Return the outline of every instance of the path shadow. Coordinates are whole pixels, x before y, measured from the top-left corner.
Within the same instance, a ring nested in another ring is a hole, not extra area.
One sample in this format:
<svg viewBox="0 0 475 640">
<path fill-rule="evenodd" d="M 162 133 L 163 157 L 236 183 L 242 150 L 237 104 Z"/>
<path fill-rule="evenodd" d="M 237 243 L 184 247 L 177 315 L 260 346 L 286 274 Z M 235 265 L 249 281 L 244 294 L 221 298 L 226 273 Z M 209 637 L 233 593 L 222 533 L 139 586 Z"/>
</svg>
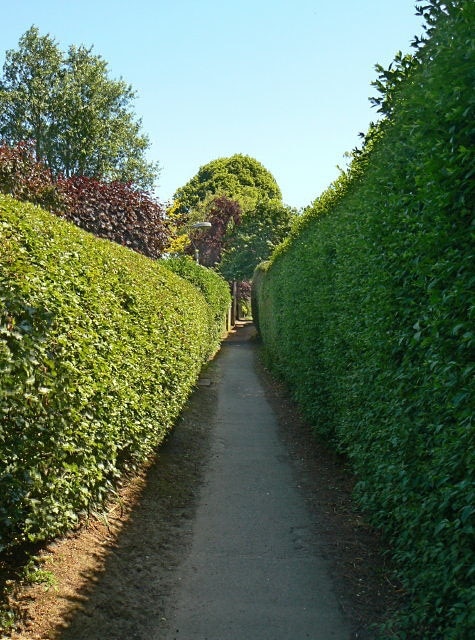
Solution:
<svg viewBox="0 0 475 640">
<path fill-rule="evenodd" d="M 210 363 L 205 374 L 210 384 L 196 389 L 178 423 L 160 449 L 155 462 L 148 471 L 145 486 L 138 502 L 114 545 L 107 549 L 108 556 L 102 573 L 98 575 L 84 575 L 88 586 L 68 602 L 70 611 L 63 628 L 59 629 L 55 638 L 63 640 L 123 640 L 159 638 L 160 630 L 166 626 L 165 614 L 168 596 L 174 581 L 174 570 L 191 542 L 191 526 L 208 453 L 208 443 L 215 403 L 216 363 Z"/>
</svg>

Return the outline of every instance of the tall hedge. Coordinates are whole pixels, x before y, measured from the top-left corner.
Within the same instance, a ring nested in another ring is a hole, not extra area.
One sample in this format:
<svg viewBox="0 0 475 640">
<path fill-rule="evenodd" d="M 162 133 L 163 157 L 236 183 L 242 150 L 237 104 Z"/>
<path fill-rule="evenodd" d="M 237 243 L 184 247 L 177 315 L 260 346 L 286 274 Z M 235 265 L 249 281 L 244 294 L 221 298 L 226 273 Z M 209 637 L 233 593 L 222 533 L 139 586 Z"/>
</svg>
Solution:
<svg viewBox="0 0 475 640">
<path fill-rule="evenodd" d="M 216 342 L 220 340 L 226 332 L 228 311 L 231 305 L 231 296 L 229 284 L 220 276 L 215 272 L 197 263 L 188 256 L 167 259 L 162 262 L 164 266 L 183 278 L 190 282 L 202 292 L 208 304 L 210 334 L 212 337 L 210 344 L 211 351 L 215 350 Z"/>
<path fill-rule="evenodd" d="M 120 475 L 138 465 L 155 449 L 172 426 L 193 387 L 204 361 L 218 348 L 222 321 L 213 302 L 213 323 L 209 305 L 200 290 L 159 263 L 113 243 L 95 237 L 36 207 L 0 194 L 0 549 L 27 540 L 44 540 L 72 526 L 93 505 L 99 503 L 116 484 Z"/>
<path fill-rule="evenodd" d="M 259 327 L 271 366 L 284 377 L 319 433 L 348 453 L 358 477 L 357 496 L 374 522 L 386 535 L 407 594 L 407 608 L 382 637 L 440 640 L 467 640 L 475 636 L 475 509 L 474 352 L 474 230 L 475 3 L 462 1 L 426 3 L 430 38 L 392 88 L 386 116 L 350 170 L 313 204 L 287 242 L 258 270 L 254 297 Z"/>
</svg>

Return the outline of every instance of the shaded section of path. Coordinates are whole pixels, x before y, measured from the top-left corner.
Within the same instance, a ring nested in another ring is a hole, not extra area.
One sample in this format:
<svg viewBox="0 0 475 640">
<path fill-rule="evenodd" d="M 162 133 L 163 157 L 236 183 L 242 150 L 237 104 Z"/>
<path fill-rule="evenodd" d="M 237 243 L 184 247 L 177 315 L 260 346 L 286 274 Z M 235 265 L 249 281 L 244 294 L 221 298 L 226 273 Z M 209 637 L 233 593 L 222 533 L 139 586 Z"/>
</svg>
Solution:
<svg viewBox="0 0 475 640">
<path fill-rule="evenodd" d="M 314 537 L 314 524 L 296 482 L 287 451 L 279 436 L 277 421 L 255 369 L 254 349 L 249 337 L 252 327 L 245 327 L 224 344 L 218 363 L 217 404 L 210 444 L 210 457 L 196 512 L 190 551 L 176 571 L 176 585 L 165 613 L 169 627 L 167 635 L 155 634 L 156 639 L 183 640 L 304 640 L 344 640 L 350 637 L 350 627 L 338 604 L 328 566 Z"/>
</svg>

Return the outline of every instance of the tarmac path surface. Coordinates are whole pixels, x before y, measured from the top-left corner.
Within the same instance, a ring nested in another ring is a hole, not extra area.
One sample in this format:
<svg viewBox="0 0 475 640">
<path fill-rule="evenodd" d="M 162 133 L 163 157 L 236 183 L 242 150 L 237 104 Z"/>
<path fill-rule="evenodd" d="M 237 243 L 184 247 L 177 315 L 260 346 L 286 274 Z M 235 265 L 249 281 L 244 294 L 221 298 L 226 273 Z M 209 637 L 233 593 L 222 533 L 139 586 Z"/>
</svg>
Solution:
<svg viewBox="0 0 475 640">
<path fill-rule="evenodd" d="M 197 505 L 189 551 L 177 568 L 175 586 L 165 614 L 169 627 L 166 635 L 155 635 L 156 640 L 345 640 L 350 638 L 350 624 L 341 610 L 335 594 L 329 564 L 319 552 L 318 541 L 314 539 L 314 523 L 299 489 L 286 449 L 279 436 L 276 416 L 268 401 L 255 367 L 255 349 L 249 339 L 251 327 L 243 327 L 236 336 L 225 341 L 218 359 L 218 382 L 214 423 L 209 444 L 209 458 Z M 204 379 L 202 385 L 212 382 Z"/>
</svg>

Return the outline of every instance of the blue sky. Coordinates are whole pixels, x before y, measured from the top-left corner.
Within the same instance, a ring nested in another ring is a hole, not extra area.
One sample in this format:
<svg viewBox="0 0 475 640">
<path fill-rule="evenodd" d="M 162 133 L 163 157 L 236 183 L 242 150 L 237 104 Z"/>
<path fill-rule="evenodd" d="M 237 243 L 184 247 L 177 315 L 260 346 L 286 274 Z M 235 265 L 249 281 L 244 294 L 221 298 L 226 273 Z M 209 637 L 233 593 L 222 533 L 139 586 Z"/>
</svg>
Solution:
<svg viewBox="0 0 475 640">
<path fill-rule="evenodd" d="M 368 98 L 376 93 L 370 82 L 376 79 L 375 64 L 389 65 L 398 49 L 408 53 L 413 36 L 422 33 L 422 20 L 415 15 L 415 0 L 155 0 L 24 0 L 14 3 L 0 0 L 2 23 L 0 42 L 0 63 L 3 67 L 5 50 L 17 48 L 19 37 L 34 23 L 43 35 L 49 33 L 64 51 L 71 44 L 90 46 L 108 62 L 111 78 L 123 78 L 139 94 L 133 106 L 151 143 L 148 159 L 158 161 L 162 168 L 156 195 L 165 202 L 207 162 L 239 152 L 254 157 L 273 174 L 282 191 L 285 203 L 298 208 L 308 205 L 340 174 L 336 166 L 345 166 L 344 154 L 359 144 L 359 133 L 378 117 Z"/>
</svg>

